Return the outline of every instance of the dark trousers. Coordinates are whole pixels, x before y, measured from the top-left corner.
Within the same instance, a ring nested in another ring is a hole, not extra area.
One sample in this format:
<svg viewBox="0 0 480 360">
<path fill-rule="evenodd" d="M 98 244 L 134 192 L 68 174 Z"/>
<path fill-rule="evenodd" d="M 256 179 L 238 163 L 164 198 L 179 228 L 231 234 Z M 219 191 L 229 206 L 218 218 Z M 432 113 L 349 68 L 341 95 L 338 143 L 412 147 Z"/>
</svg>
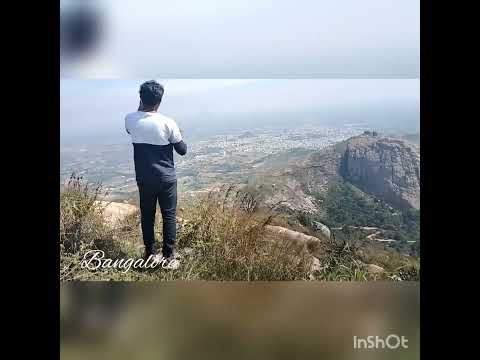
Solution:
<svg viewBox="0 0 480 360">
<path fill-rule="evenodd" d="M 176 236 L 176 216 L 177 194 L 177 180 L 170 182 L 160 182 L 152 184 L 146 183 L 138 183 L 140 199 L 141 223 L 144 243 L 147 256 L 156 253 L 155 242 L 154 228 L 157 200 L 160 207 L 163 223 L 163 241 L 162 252 L 165 257 L 173 256 L 175 250 Z"/>
</svg>

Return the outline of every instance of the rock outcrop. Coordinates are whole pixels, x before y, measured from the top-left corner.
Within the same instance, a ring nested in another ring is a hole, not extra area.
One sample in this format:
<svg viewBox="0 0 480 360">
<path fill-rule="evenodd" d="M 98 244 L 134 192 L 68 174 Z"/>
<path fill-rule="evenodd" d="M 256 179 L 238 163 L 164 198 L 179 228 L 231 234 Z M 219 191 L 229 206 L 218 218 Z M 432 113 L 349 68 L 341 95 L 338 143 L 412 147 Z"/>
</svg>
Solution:
<svg viewBox="0 0 480 360">
<path fill-rule="evenodd" d="M 104 201 L 97 201 L 97 203 L 102 209 L 104 217 L 108 225 L 115 226 L 121 224 L 127 217 L 135 213 L 140 210 L 136 206 L 125 203 L 114 202 Z"/>
<path fill-rule="evenodd" d="M 377 265 L 373 264 L 367 264 L 366 268 L 369 273 L 372 274 L 381 274 L 385 272 L 384 268 L 381 267 Z"/>
<path fill-rule="evenodd" d="M 418 148 L 404 141 L 390 138 L 373 136 L 366 134 L 348 139 L 346 148 L 341 160 L 340 173 L 346 180 L 352 183 L 362 190 L 375 196 L 397 207 L 404 208 L 412 207 L 418 209 L 420 208 L 420 156 Z"/>
<path fill-rule="evenodd" d="M 319 231 L 325 235 L 326 237 L 330 239 L 331 237 L 331 230 L 326 225 L 321 223 L 317 221 L 313 221 L 313 223 L 312 224 L 315 229 L 315 230 Z"/>
<path fill-rule="evenodd" d="M 388 203 L 397 209 L 420 208 L 420 154 L 418 146 L 403 140 L 383 136 L 373 131 L 368 131 L 364 133 L 320 150 L 296 157 L 286 165 L 281 166 L 277 165 L 263 170 L 262 176 L 257 177 L 255 184 L 255 191 L 261 195 L 258 199 L 263 206 L 288 213 L 295 213 L 316 214 L 320 218 L 325 216 L 321 196 L 326 196 L 332 186 L 346 181 L 351 183 L 362 192 L 373 196 Z"/>
<path fill-rule="evenodd" d="M 308 254 L 314 257 L 319 258 L 323 257 L 328 252 L 328 245 L 326 241 L 319 238 L 279 226 L 268 225 L 265 227 L 266 233 L 266 237 L 277 242 L 281 241 L 285 241 L 298 253 Z"/>
</svg>

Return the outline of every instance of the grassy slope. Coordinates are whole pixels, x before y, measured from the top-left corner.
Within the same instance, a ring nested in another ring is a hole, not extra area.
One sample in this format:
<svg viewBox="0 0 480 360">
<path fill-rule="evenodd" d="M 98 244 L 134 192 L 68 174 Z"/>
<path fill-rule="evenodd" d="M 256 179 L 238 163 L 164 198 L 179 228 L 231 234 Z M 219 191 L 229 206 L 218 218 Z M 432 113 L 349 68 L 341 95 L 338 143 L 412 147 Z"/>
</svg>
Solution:
<svg viewBox="0 0 480 360">
<path fill-rule="evenodd" d="M 212 193 L 183 206 L 184 210 L 180 215 L 182 220 L 178 233 L 178 246 L 182 264 L 179 270 L 169 271 L 159 269 L 149 270 L 131 269 L 125 273 L 118 269 L 100 269 L 93 271 L 81 268 L 81 262 L 86 251 L 93 249 L 104 250 L 107 258 L 141 258 L 143 252 L 138 214 L 131 215 L 120 227 L 111 228 L 104 222 L 101 208 L 94 203 L 102 189 L 89 189 L 78 179 L 72 179 L 69 185 L 61 191 L 60 204 L 60 238 L 61 266 L 60 279 L 65 281 L 74 280 L 117 280 L 126 281 L 139 280 L 143 281 L 158 280 L 296 280 L 398 280 L 417 279 L 419 270 L 412 264 L 399 262 L 395 264 L 396 268 L 390 267 L 386 273 L 381 276 L 373 276 L 366 271 L 365 254 L 360 257 L 358 250 L 348 243 L 337 245 L 332 243 L 329 254 L 320 260 L 320 267 L 315 271 L 311 271 L 311 258 L 295 252 L 283 242 L 265 241 L 265 226 L 276 221 L 276 215 L 259 210 L 255 199 L 245 193 L 229 188 L 219 193 Z M 157 232 L 157 239 L 161 239 L 161 234 Z M 376 258 L 370 255 L 372 262 Z"/>
</svg>

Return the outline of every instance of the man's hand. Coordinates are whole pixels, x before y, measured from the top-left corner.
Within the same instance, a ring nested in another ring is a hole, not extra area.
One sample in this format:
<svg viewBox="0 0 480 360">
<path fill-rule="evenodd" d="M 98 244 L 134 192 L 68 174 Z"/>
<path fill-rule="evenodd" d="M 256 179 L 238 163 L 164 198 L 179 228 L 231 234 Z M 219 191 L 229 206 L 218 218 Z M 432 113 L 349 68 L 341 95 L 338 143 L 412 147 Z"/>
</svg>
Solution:
<svg viewBox="0 0 480 360">
<path fill-rule="evenodd" d="M 178 154 L 182 156 L 186 154 L 187 152 L 187 147 L 186 143 L 182 140 L 180 142 L 173 144 L 175 150 Z"/>
</svg>

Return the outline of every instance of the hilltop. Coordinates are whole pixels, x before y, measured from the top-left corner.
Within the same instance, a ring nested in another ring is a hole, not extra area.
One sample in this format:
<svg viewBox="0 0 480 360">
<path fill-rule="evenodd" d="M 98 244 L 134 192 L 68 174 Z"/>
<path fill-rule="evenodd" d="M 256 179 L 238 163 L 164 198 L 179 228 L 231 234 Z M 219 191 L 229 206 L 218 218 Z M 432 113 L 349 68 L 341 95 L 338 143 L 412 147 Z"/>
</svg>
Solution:
<svg viewBox="0 0 480 360">
<path fill-rule="evenodd" d="M 263 206 L 287 213 L 309 227 L 314 227 L 316 222 L 323 223 L 334 229 L 334 234 L 344 238 L 382 242 L 382 246 L 411 255 L 419 256 L 420 162 L 419 147 L 400 139 L 382 136 L 374 132 L 366 132 L 361 135 L 355 136 L 319 151 L 293 155 L 289 161 L 282 161 L 282 166 L 272 166 L 272 162 L 265 162 L 259 166 L 257 173 L 246 187 L 250 192 L 257 195 Z M 360 229 L 377 229 L 374 237 L 370 231 L 356 231 Z M 345 234 L 347 228 L 356 229 L 353 234 Z"/>
<path fill-rule="evenodd" d="M 420 208 L 420 157 L 419 150 L 413 145 L 401 140 L 391 138 L 363 135 L 347 140 L 346 149 L 341 158 L 340 173 L 345 180 L 349 181 L 367 193 L 374 195 L 399 208 Z"/>
</svg>

